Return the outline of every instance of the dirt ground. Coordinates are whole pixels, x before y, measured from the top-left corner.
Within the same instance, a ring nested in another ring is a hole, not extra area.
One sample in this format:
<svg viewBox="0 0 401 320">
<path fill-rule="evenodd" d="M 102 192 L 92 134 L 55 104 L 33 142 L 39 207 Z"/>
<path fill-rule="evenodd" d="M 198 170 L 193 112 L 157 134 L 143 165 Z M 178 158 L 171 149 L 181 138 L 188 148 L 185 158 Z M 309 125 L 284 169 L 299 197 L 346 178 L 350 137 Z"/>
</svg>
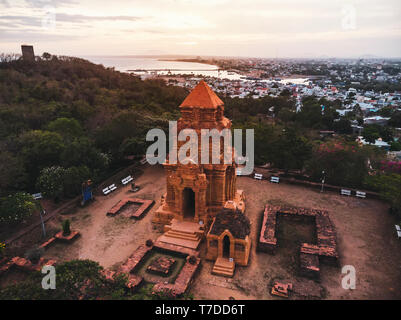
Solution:
<svg viewBox="0 0 401 320">
<path fill-rule="evenodd" d="M 332 267 L 321 264 L 321 285 L 325 292 L 324 298 L 331 299 L 401 299 L 401 243 L 396 237 L 394 225 L 395 219 L 387 213 L 388 207 L 380 201 L 341 196 L 331 192 L 321 193 L 315 190 L 287 184 L 272 184 L 266 181 L 259 181 L 246 177 L 239 177 L 237 185 L 238 189 L 244 190 L 246 195 L 246 215 L 250 218 L 252 245 L 249 267 L 237 267 L 233 279 L 227 279 L 211 275 L 212 262 L 203 262 L 203 267 L 192 290 L 197 298 L 220 299 L 227 299 L 231 296 L 237 299 L 273 299 L 269 292 L 269 285 L 273 279 L 291 279 L 303 281 L 303 277 L 296 277 L 297 265 L 297 248 L 278 248 L 276 255 L 256 252 L 256 243 L 261 223 L 261 217 L 264 206 L 267 202 L 280 203 L 303 207 L 327 209 L 336 228 L 337 232 L 340 257 L 340 267 Z M 344 290 L 341 285 L 342 274 L 340 269 L 345 265 L 353 265 L 356 270 L 356 290 Z"/>
<path fill-rule="evenodd" d="M 73 259 L 90 259 L 99 262 L 104 268 L 110 268 L 125 261 L 139 245 L 144 244 L 147 239 L 156 240 L 160 233 L 153 229 L 151 222 L 154 211 L 159 207 L 161 195 L 165 192 L 165 179 L 162 167 L 148 167 L 143 174 L 134 182 L 142 188 L 136 193 L 130 192 L 130 186 L 121 186 L 115 191 L 107 196 L 98 195 L 94 202 L 83 208 L 78 208 L 73 212 L 69 214 L 63 215 L 63 219 L 71 219 L 71 229 L 80 231 L 81 235 L 73 244 L 67 246 L 61 243 L 57 243 L 46 251 L 45 257 L 50 258 L 52 257 L 62 261 Z M 154 199 L 156 202 L 152 209 L 140 220 L 131 219 L 123 215 L 119 215 L 112 217 L 106 215 L 107 211 L 115 205 L 120 200 L 126 197 L 133 197 L 145 199 Z"/>
<path fill-rule="evenodd" d="M 321 266 L 321 284 L 325 293 L 323 299 L 401 299 L 401 243 L 396 237 L 394 231 L 394 218 L 387 213 L 387 207 L 384 203 L 374 200 L 340 196 L 334 193 L 326 192 L 322 194 L 317 191 L 297 186 L 282 184 L 271 184 L 266 181 L 256 181 L 247 177 L 240 177 L 237 187 L 244 190 L 246 195 L 246 214 L 251 220 L 252 248 L 248 267 L 237 267 L 233 279 L 211 275 L 212 263 L 203 259 L 201 269 L 192 286 L 191 293 L 198 299 L 227 299 L 231 297 L 238 299 L 275 299 L 269 294 L 270 284 L 273 279 L 291 279 L 303 281 L 301 277 L 296 277 L 297 263 L 297 249 L 288 245 L 278 249 L 276 255 L 256 252 L 256 242 L 259 232 L 264 205 L 268 202 L 285 203 L 296 206 L 327 209 L 336 228 L 339 242 L 340 266 L 353 265 L 356 270 L 356 289 L 352 291 L 341 289 L 341 267 Z M 165 177 L 162 167 L 146 167 L 143 174 L 135 181 L 142 189 L 136 193 L 129 192 L 130 186 L 121 187 L 108 196 L 98 196 L 96 201 L 84 208 L 78 208 L 73 212 L 62 217 L 71 219 L 71 229 L 80 231 L 82 236 L 71 245 L 56 244 L 45 252 L 45 257 L 58 259 L 60 261 L 74 259 L 91 259 L 99 262 L 103 267 L 113 268 L 125 261 L 134 250 L 148 239 L 156 240 L 160 233 L 153 229 L 151 222 L 154 213 L 160 204 L 160 197 L 165 191 Z M 131 196 L 145 199 L 153 199 L 157 202 L 142 220 L 133 220 L 123 216 L 109 217 L 105 214 L 116 202 L 127 196 Z M 205 256 L 205 243 L 201 247 L 201 257 Z M 304 226 L 299 226 L 305 230 L 311 230 Z"/>
</svg>

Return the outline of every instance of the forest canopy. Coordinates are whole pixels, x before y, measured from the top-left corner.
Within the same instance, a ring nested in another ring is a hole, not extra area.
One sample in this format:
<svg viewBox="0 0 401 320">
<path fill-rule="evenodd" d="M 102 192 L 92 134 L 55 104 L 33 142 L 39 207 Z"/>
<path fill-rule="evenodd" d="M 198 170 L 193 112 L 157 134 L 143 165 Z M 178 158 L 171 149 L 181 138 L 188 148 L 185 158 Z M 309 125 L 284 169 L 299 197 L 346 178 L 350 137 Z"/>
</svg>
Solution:
<svg viewBox="0 0 401 320">
<path fill-rule="evenodd" d="M 47 188 L 49 194 L 61 196 L 72 196 L 80 192 L 80 184 L 90 176 L 94 181 L 98 181 L 123 164 L 126 155 L 144 154 L 146 132 L 151 128 L 157 127 L 168 129 L 168 120 L 177 119 L 179 106 L 188 91 L 180 87 L 168 86 L 162 81 L 158 80 L 143 81 L 131 74 L 123 73 L 77 58 L 50 55 L 33 62 L 28 62 L 11 57 L 0 62 L 0 197 L 22 190 L 35 193 L 38 187 L 43 187 L 48 179 L 63 173 L 63 186 L 58 186 L 58 191 Z"/>
</svg>

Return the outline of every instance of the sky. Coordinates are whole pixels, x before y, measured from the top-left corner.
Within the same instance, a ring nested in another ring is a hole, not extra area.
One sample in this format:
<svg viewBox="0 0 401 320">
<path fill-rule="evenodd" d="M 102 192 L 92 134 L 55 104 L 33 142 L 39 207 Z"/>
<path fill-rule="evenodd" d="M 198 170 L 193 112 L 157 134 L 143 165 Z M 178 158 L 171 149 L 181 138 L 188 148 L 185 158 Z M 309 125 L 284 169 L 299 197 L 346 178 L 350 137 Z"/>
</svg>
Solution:
<svg viewBox="0 0 401 320">
<path fill-rule="evenodd" d="M 33 44 L 37 55 L 46 52 L 61 55 L 83 56 L 92 55 L 159 55 L 168 54 L 286 58 L 316 58 L 328 57 L 353 58 L 373 56 L 380 57 L 401 57 L 401 0 L 200 0 L 0 0 L 0 53 L 20 53 L 20 44 Z"/>
</svg>

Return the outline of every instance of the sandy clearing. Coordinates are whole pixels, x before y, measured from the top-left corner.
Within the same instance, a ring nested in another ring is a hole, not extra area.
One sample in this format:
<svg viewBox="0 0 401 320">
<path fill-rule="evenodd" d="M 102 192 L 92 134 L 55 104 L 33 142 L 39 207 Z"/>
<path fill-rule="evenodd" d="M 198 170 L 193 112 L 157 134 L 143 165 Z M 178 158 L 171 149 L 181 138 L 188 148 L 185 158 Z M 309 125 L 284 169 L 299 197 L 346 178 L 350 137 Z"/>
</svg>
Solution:
<svg viewBox="0 0 401 320">
<path fill-rule="evenodd" d="M 394 232 L 394 218 L 387 213 L 388 206 L 380 201 L 341 196 L 331 192 L 321 193 L 315 190 L 287 184 L 271 184 L 266 181 L 256 181 L 247 177 L 240 177 L 238 181 L 238 188 L 246 191 L 246 213 L 251 221 L 252 250 L 249 267 L 237 267 L 233 279 L 211 275 L 212 262 L 203 260 L 201 269 L 192 286 L 191 293 L 198 299 L 227 299 L 231 297 L 238 299 L 273 299 L 269 292 L 268 284 L 275 278 L 303 279 L 296 277 L 297 264 L 296 249 L 280 248 L 275 256 L 264 253 L 256 253 L 256 240 L 259 233 L 260 221 L 264 206 L 267 201 L 282 202 L 297 206 L 327 209 L 337 230 L 341 260 L 340 265 L 349 264 L 355 266 L 357 274 L 357 289 L 352 291 L 347 291 L 341 288 L 341 268 L 322 265 L 321 284 L 326 290 L 326 299 L 401 299 L 401 290 L 398 286 L 401 281 L 401 242 L 396 239 Z M 160 197 L 165 191 L 165 176 L 161 166 L 145 168 L 144 173 L 135 181 L 142 189 L 136 194 L 129 193 L 129 186 L 122 187 L 107 197 L 98 196 L 97 201 L 85 208 L 77 208 L 74 213 L 64 216 L 72 219 L 72 228 L 80 231 L 83 235 L 70 246 L 57 244 L 46 252 L 46 257 L 53 257 L 60 260 L 81 259 L 91 259 L 97 261 L 106 268 L 115 266 L 126 260 L 131 253 L 148 239 L 155 239 L 161 234 L 152 228 L 151 221 L 154 211 L 160 206 Z M 155 204 L 142 220 L 132 220 L 123 216 L 107 217 L 106 213 L 119 199 L 129 196 L 156 200 Z M 205 257 L 205 243 L 201 247 L 201 257 Z"/>
</svg>

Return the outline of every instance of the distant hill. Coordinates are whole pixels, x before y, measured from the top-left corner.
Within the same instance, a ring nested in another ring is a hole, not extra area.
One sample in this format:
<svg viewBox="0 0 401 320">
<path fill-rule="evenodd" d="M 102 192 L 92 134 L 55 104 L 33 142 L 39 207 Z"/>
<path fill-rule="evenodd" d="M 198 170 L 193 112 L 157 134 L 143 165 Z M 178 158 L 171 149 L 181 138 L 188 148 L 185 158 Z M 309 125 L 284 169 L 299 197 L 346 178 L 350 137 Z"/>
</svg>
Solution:
<svg viewBox="0 0 401 320">
<path fill-rule="evenodd" d="M 100 179 L 122 164 L 126 156 L 144 152 L 144 140 L 147 130 L 155 127 L 168 128 L 168 120 L 178 118 L 178 105 L 185 99 L 186 90 L 178 87 L 168 86 L 162 81 L 156 80 L 143 81 L 133 75 L 119 72 L 79 58 L 51 56 L 47 60 L 41 59 L 35 62 L 16 60 L 0 63 L 0 196 L 19 190 L 38 191 L 37 181 L 42 169 L 52 166 L 58 166 L 78 172 L 75 168 L 79 168 L 93 179 Z M 74 177 L 78 192 L 84 175 Z"/>
</svg>

